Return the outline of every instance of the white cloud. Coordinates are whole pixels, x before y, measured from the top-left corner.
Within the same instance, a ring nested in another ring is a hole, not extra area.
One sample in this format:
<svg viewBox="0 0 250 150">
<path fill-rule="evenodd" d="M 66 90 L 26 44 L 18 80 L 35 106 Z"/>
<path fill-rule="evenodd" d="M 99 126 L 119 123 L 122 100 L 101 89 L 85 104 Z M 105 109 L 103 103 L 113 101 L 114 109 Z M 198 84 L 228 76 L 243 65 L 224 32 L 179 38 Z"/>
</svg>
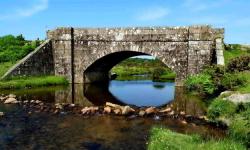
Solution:
<svg viewBox="0 0 250 150">
<path fill-rule="evenodd" d="M 137 14 L 136 18 L 139 20 L 144 21 L 150 21 L 160 19 L 168 15 L 170 11 L 169 10 L 169 9 L 161 7 L 150 7 L 152 8 L 148 8 L 144 10 Z"/>
<path fill-rule="evenodd" d="M 204 11 L 209 9 L 216 8 L 223 6 L 229 2 L 231 1 L 229 0 L 184 0 L 183 6 L 187 8 L 191 11 L 193 12 L 197 12 Z"/>
<path fill-rule="evenodd" d="M 48 0 L 34 0 L 29 2 L 34 2 L 34 4 L 28 7 L 21 7 L 17 8 L 9 13 L 0 15 L 0 20 L 5 20 L 16 19 L 25 17 L 29 17 L 39 12 L 47 9 L 48 7 Z"/>
</svg>

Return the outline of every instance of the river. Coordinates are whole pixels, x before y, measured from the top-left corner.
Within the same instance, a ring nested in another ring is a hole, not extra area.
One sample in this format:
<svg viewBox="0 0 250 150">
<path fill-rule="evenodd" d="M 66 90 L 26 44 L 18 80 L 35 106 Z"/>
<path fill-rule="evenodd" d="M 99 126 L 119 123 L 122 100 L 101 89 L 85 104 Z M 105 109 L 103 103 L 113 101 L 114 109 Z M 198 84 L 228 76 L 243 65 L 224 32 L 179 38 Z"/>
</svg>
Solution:
<svg viewBox="0 0 250 150">
<path fill-rule="evenodd" d="M 163 126 L 179 133 L 198 134 L 205 138 L 212 137 L 220 137 L 224 135 L 224 131 L 206 124 L 198 123 L 190 123 L 184 124 L 181 120 L 174 118 L 167 118 L 160 116 L 143 117 L 133 116 L 123 116 L 107 115 L 81 116 L 68 113 L 63 113 L 57 114 L 41 112 L 35 113 L 29 113 L 19 105 L 8 105 L 0 104 L 0 110 L 5 112 L 5 116 L 0 119 L 0 149 L 75 149 L 112 149 L 116 150 L 119 149 L 123 150 L 146 149 L 150 133 L 150 129 L 154 126 Z M 176 112 L 182 111 L 189 115 L 200 117 L 206 113 L 206 106 L 204 102 L 195 96 L 186 95 L 182 87 L 175 87 L 174 82 L 154 82 L 150 80 L 120 81 L 113 80 L 106 84 L 89 84 L 85 85 L 79 84 L 75 84 L 64 87 L 52 87 L 29 89 L 0 91 L 4 94 L 14 93 L 20 101 L 28 99 L 40 100 L 47 103 L 74 103 L 83 106 L 104 106 L 106 102 L 110 102 L 122 105 L 127 104 L 142 107 L 150 106 L 163 107 L 170 104 Z"/>
</svg>

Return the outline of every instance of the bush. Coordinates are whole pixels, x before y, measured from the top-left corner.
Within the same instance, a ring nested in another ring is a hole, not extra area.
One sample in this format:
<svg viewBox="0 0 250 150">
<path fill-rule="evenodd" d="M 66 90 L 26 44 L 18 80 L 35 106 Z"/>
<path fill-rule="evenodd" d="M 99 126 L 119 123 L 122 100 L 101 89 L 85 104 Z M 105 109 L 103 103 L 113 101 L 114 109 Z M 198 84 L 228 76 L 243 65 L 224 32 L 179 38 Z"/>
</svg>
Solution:
<svg viewBox="0 0 250 150">
<path fill-rule="evenodd" d="M 225 100 L 217 99 L 215 99 L 210 105 L 208 109 L 208 117 L 212 119 L 215 119 L 219 117 L 225 117 L 230 116 L 236 112 L 236 109 L 237 107 L 233 102 Z"/>
<path fill-rule="evenodd" d="M 39 42 L 38 40 L 33 42 L 27 41 L 26 41 L 22 35 L 20 35 L 16 37 L 11 35 L 7 35 L 7 36 L 0 37 L 0 63 L 5 62 L 14 62 L 22 58 L 32 51 L 38 46 Z"/>
<path fill-rule="evenodd" d="M 216 88 L 215 84 L 214 84 L 211 76 L 207 74 L 198 74 L 200 75 L 190 76 L 189 76 L 185 82 L 185 84 L 186 88 L 190 91 L 196 91 L 202 94 L 213 94 L 216 89 Z"/>
<path fill-rule="evenodd" d="M 165 70 L 164 68 L 160 67 L 159 67 L 153 70 L 153 79 L 157 79 L 161 77 L 160 76 L 164 74 Z"/>
<path fill-rule="evenodd" d="M 236 115 L 232 121 L 231 125 L 229 127 L 229 135 L 234 139 L 242 142 L 249 147 L 250 147 L 250 105 L 248 104 L 243 104 L 243 107 L 245 107 L 245 110 Z"/>
<path fill-rule="evenodd" d="M 227 70 L 228 72 L 232 72 L 241 71 L 250 70 L 250 56 L 239 56 L 241 57 L 237 57 L 233 59 L 229 62 L 227 66 Z"/>
<path fill-rule="evenodd" d="M 235 74 L 225 73 L 222 78 L 221 81 L 221 85 L 222 85 L 224 89 L 229 90 L 233 90 L 239 87 L 239 86 L 243 86 L 245 85 L 247 80 L 246 79 L 245 77 L 240 75 L 241 74 Z"/>
</svg>

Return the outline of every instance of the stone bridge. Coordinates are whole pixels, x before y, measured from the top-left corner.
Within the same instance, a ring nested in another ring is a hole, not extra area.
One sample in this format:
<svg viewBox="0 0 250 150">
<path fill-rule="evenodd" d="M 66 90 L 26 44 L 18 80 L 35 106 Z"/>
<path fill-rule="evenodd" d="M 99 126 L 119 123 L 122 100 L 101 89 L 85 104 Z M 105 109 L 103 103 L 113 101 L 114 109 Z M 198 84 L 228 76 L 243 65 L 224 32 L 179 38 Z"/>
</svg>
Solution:
<svg viewBox="0 0 250 150">
<path fill-rule="evenodd" d="M 214 63 L 224 65 L 223 47 L 224 29 L 213 28 L 210 26 L 191 26 L 189 27 L 154 27 L 122 28 L 59 28 L 47 32 L 47 40 L 34 51 L 23 59 L 6 73 L 3 78 L 14 76 L 45 75 L 55 75 L 64 76 L 72 83 L 88 83 L 109 80 L 109 72 L 111 68 L 123 60 L 133 56 L 144 55 L 150 55 L 155 57 L 162 61 L 165 65 L 173 70 L 176 74 L 176 85 L 182 85 L 182 81 L 189 75 L 200 73 L 204 66 L 210 65 Z"/>
</svg>

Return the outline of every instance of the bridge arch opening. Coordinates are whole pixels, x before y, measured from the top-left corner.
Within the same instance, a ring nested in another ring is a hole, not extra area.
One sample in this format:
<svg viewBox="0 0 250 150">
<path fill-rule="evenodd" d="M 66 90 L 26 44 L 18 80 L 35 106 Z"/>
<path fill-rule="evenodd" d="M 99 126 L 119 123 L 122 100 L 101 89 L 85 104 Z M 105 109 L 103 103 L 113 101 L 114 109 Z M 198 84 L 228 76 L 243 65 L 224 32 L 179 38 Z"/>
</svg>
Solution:
<svg viewBox="0 0 250 150">
<path fill-rule="evenodd" d="M 176 74 L 176 71 L 174 70 L 174 66 L 171 66 L 171 63 L 166 63 L 170 61 L 168 60 L 159 58 L 150 54 L 142 52 L 132 51 L 118 51 L 120 52 L 115 52 L 104 56 L 98 59 L 88 66 L 83 73 L 84 81 L 84 83 L 91 83 L 106 82 L 110 80 L 111 76 L 111 72 L 110 72 L 113 67 L 125 60 L 132 57 L 139 56 L 153 56 L 151 57 L 160 60 L 164 66 Z M 158 68 L 153 68 L 156 69 Z"/>
</svg>

